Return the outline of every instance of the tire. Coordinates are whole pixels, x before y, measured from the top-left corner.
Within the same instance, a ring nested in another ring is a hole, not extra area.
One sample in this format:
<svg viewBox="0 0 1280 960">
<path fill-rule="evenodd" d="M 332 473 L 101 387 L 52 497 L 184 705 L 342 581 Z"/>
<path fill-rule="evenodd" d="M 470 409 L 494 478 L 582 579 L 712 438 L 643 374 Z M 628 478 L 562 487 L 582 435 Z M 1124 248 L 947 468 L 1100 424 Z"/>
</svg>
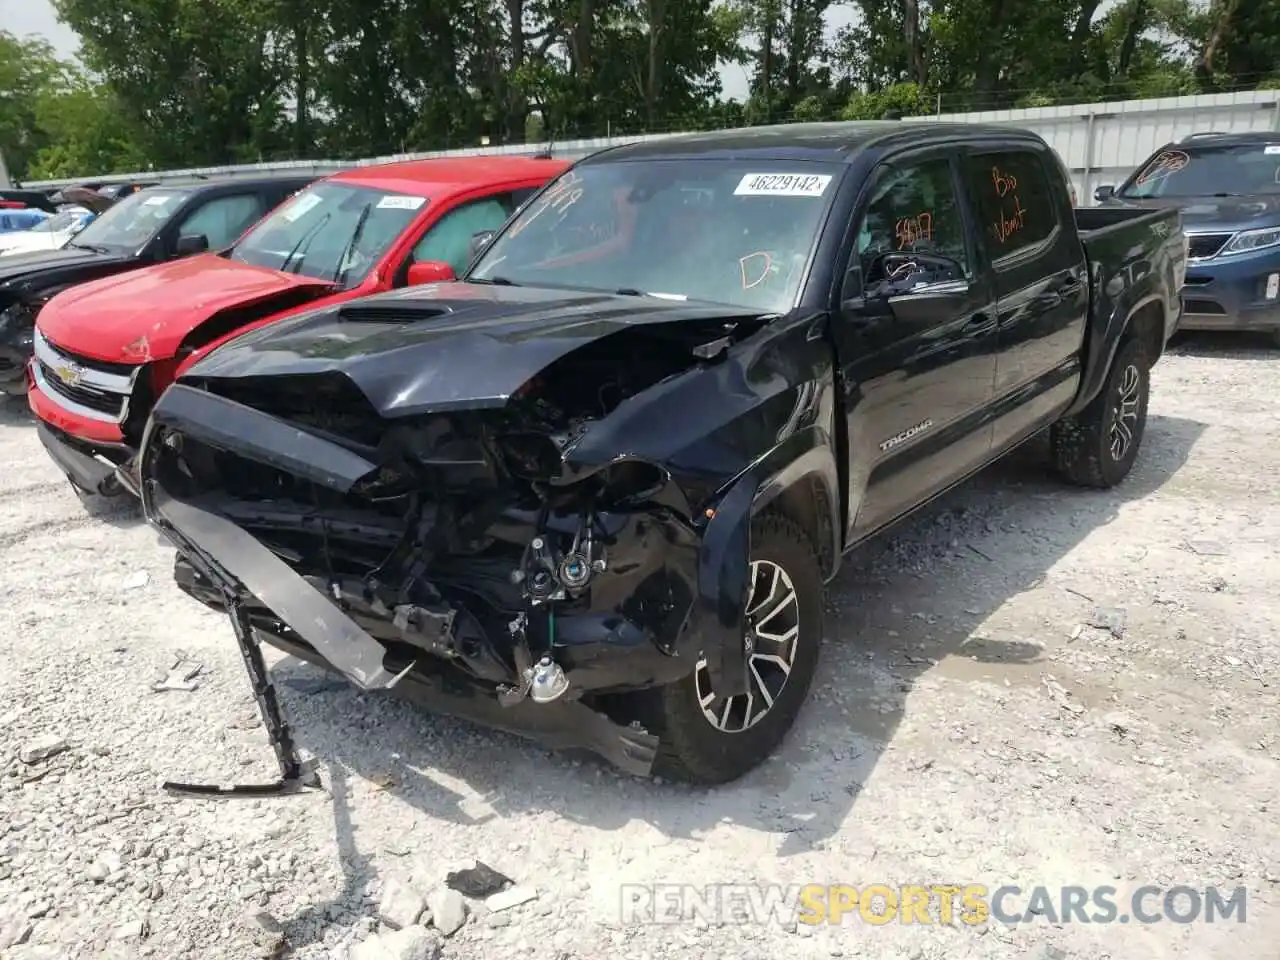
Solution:
<svg viewBox="0 0 1280 960">
<path fill-rule="evenodd" d="M 762 590 L 775 568 L 786 574 L 778 582 L 782 591 L 789 579 L 796 599 L 780 605 L 776 614 L 757 621 L 770 633 L 785 633 L 792 624 L 798 629 L 791 650 L 790 670 L 778 685 L 781 670 L 765 658 L 771 648 L 766 639 L 758 639 L 753 648 L 760 659 L 753 676 L 769 684 L 775 697 L 768 710 L 742 709 L 745 697 L 733 698 L 730 727 L 742 718 L 744 729 L 729 732 L 716 727 L 704 712 L 699 700 L 709 694 L 709 676 L 702 661 L 694 672 L 679 682 L 631 695 L 628 712 L 660 740 L 653 774 L 675 781 L 712 785 L 734 781 L 762 763 L 786 737 L 806 700 L 816 668 L 823 631 L 823 580 L 813 545 L 798 525 L 782 515 L 767 513 L 756 519 L 752 532 L 752 564 Z M 711 705 L 720 716 L 724 699 L 718 698 Z M 746 725 L 748 713 L 758 718 Z M 754 592 L 748 609 L 760 595 Z"/>
<path fill-rule="evenodd" d="M 1074 416 L 1055 423 L 1051 429 L 1050 438 L 1054 469 L 1067 481 L 1079 486 L 1106 489 L 1119 484 L 1130 472 L 1140 449 L 1147 418 L 1150 383 L 1150 365 L 1139 340 L 1130 337 L 1120 345 L 1102 388 L 1086 408 Z"/>
</svg>

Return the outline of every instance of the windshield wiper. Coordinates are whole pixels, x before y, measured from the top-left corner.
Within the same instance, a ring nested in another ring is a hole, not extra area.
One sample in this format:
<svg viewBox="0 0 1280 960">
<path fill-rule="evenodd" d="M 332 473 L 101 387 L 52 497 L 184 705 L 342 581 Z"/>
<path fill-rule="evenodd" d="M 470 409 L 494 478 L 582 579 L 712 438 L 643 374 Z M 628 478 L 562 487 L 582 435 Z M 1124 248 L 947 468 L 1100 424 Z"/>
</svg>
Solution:
<svg viewBox="0 0 1280 960">
<path fill-rule="evenodd" d="M 281 272 L 288 272 L 288 266 L 301 249 L 305 258 L 304 244 L 309 244 L 319 230 L 331 218 L 331 212 L 327 212 L 316 224 L 301 237 L 286 257 L 279 268 Z"/>
<path fill-rule="evenodd" d="M 521 285 L 505 277 L 491 277 L 489 278 L 469 278 L 467 282 L 479 284 L 483 284 L 505 286 L 519 286 Z"/>
<path fill-rule="evenodd" d="M 372 208 L 372 202 L 365 204 L 355 225 L 351 236 L 338 259 L 333 278 L 333 282 L 340 285 L 340 278 L 344 280 L 344 276 L 349 268 L 343 268 L 349 254 L 356 248 Z"/>
<path fill-rule="evenodd" d="M 108 248 L 98 245 L 79 243 L 70 240 L 66 245 L 68 247 L 73 247 L 77 249 L 81 249 L 96 253 L 105 254 L 111 252 Z"/>
</svg>

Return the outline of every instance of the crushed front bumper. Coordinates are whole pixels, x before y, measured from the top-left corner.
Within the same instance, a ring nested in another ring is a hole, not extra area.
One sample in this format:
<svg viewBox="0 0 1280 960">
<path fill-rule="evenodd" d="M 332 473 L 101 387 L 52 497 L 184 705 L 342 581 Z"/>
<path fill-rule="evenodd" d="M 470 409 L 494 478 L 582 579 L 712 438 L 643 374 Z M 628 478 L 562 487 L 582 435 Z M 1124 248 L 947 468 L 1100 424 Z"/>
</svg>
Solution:
<svg viewBox="0 0 1280 960">
<path fill-rule="evenodd" d="M 397 688 L 408 698 L 434 712 L 462 718 L 537 740 L 554 749 L 581 748 L 595 752 L 625 771 L 644 777 L 651 773 L 658 740 L 640 729 L 620 725 L 575 699 L 543 704 L 527 700 L 504 706 L 487 689 L 447 683 L 440 677 L 414 670 L 417 661 L 388 665 L 388 651 L 246 531 L 200 507 L 171 498 L 147 483 L 143 499 L 149 516 L 179 547 L 175 577 L 181 587 L 210 605 L 220 606 L 230 614 L 243 652 L 251 649 L 260 662 L 259 640 L 345 677 L 364 690 Z M 264 668 L 255 668 L 246 651 L 246 659 L 273 746 L 281 757 L 282 781 L 297 781 L 299 765 Z M 294 628 L 298 641 L 251 625 L 242 602 L 242 594 L 249 594 Z M 198 792 L 184 786 L 179 792 Z"/>
<path fill-rule="evenodd" d="M 403 672 L 406 666 L 389 653 L 387 661 L 402 678 L 395 687 L 395 693 L 434 714 L 453 717 L 530 739 L 554 750 L 573 749 L 589 750 L 622 770 L 638 776 L 650 775 L 657 747 L 657 739 L 640 729 L 619 725 L 578 700 L 563 699 L 541 704 L 526 699 L 504 707 L 488 690 L 447 679 L 440 675 L 417 671 Z M 256 637 L 274 648 L 340 676 L 342 671 L 296 637 L 255 626 Z M 226 610 L 216 598 L 217 590 L 181 554 L 175 560 L 175 580 L 180 589 L 209 606 Z"/>
<path fill-rule="evenodd" d="M 393 689 L 433 711 L 470 720 L 542 742 L 552 748 L 586 748 L 633 775 L 649 776 L 656 755 L 657 739 L 642 730 L 618 724 L 580 700 L 501 702 L 493 687 L 445 672 L 443 676 L 398 651 L 389 650 L 254 536 L 206 505 L 175 498 L 152 479 L 151 460 L 157 455 L 153 435 L 163 424 L 179 422 L 186 434 L 225 447 L 248 448 L 262 459 L 309 474 L 313 480 L 335 489 L 345 489 L 375 467 L 358 456 L 243 405 L 175 386 L 150 422 L 139 459 L 141 498 L 147 519 L 179 548 L 175 576 L 180 586 L 206 604 L 225 610 L 231 616 L 265 724 L 281 764 L 281 784 L 297 784 L 301 767 L 261 658 L 259 642 L 265 642 L 346 677 L 361 690 Z M 209 793 L 211 789 L 169 784 L 171 791 Z M 251 616 L 250 609 L 270 611 L 269 623 Z M 229 416 L 209 416 L 211 407 Z M 234 413 L 235 437 L 222 431 L 231 429 Z"/>
<path fill-rule="evenodd" d="M 336 581 L 327 586 L 293 568 L 236 520 L 234 503 L 181 482 L 162 486 L 160 466 L 171 452 L 194 443 L 288 474 L 323 490 L 344 496 L 380 468 L 360 453 L 291 422 L 212 392 L 174 383 L 156 404 L 143 437 L 137 472 L 145 514 L 179 549 L 175 579 L 189 594 L 250 624 L 236 634 L 257 689 L 270 686 L 249 655 L 263 641 L 345 676 L 363 690 L 392 688 L 437 712 L 458 716 L 560 747 L 586 748 L 634 775 L 651 774 L 658 740 L 640 729 L 615 722 L 594 709 L 598 696 L 675 683 L 690 675 L 701 658 L 705 660 L 713 688 L 727 697 L 746 692 L 748 661 L 744 627 L 753 511 L 762 480 L 748 471 L 705 511 L 706 523 L 688 523 L 688 504 L 617 516 L 623 525 L 643 522 L 645 536 L 632 533 L 619 551 L 618 576 L 660 581 L 674 602 L 649 606 L 663 612 L 644 621 L 622 613 L 632 582 L 611 582 L 599 607 L 556 618 L 552 651 L 575 695 L 540 701 L 521 699 L 520 680 L 528 675 L 523 639 L 503 655 L 495 673 L 475 668 L 481 661 L 462 644 L 408 637 L 402 627 L 351 604 Z M 605 509 L 597 515 L 605 525 L 611 516 Z M 667 580 L 653 580 L 659 568 Z"/>
</svg>

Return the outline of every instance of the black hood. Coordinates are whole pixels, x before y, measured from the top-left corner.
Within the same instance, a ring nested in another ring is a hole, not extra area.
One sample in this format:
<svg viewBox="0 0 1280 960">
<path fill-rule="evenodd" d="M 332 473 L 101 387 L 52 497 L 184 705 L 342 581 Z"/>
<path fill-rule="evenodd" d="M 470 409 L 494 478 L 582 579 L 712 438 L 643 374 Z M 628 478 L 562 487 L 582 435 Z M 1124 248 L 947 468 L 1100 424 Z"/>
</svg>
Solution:
<svg viewBox="0 0 1280 960">
<path fill-rule="evenodd" d="M 256 330 L 223 346 L 195 365 L 183 378 L 184 382 L 269 376 L 343 374 L 353 382 L 382 416 L 395 417 L 450 410 L 502 407 L 529 380 L 553 362 L 586 345 L 626 331 L 685 323 L 705 329 L 710 342 L 733 322 L 763 315 L 762 311 L 649 297 L 463 283 L 449 283 L 407 289 L 326 308 Z"/>
<path fill-rule="evenodd" d="M 115 271 L 122 265 L 134 262 L 135 258 L 127 254 L 107 254 L 76 247 L 65 247 L 61 249 L 0 256 L 0 291 L 9 290 L 35 291 L 52 286 L 63 286 L 92 279 Z"/>
<path fill-rule="evenodd" d="M 1177 209 L 1181 211 L 1184 227 L 1192 232 L 1232 232 L 1239 230 L 1280 226 L 1280 194 L 1264 194 L 1252 196 L 1147 198 L 1143 199 L 1118 197 L 1108 204 L 1147 209 Z"/>
</svg>

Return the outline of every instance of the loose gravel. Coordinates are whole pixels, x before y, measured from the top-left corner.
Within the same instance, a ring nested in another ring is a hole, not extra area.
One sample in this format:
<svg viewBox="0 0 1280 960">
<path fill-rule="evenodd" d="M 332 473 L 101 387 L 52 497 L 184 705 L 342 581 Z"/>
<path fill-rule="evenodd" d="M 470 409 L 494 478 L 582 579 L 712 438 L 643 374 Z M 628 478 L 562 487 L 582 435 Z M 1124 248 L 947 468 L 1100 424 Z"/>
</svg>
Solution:
<svg viewBox="0 0 1280 960">
<path fill-rule="evenodd" d="M 0 418 L 0 546 L 7 564 L 0 590 L 0 846 L 0 956 L 7 958 L 150 957 L 171 958 L 318 957 L 779 958 L 1195 958 L 1276 956 L 1280 862 L 1279 798 L 1280 454 L 1280 351 L 1225 336 L 1181 344 L 1156 367 L 1148 432 L 1133 476 L 1106 494 L 1067 489 L 1046 477 L 1044 444 L 1033 444 L 943 499 L 847 564 L 829 592 L 827 642 L 811 702 L 781 753 L 742 782 L 708 792 L 620 775 L 592 758 L 553 753 L 514 737 L 424 714 L 393 697 L 363 695 L 290 658 L 267 654 L 302 747 L 319 761 L 326 790 L 282 799 L 217 802 L 167 797 L 161 780 L 269 780 L 275 773 L 227 621 L 184 597 L 172 584 L 172 553 L 130 508 L 79 500 L 46 457 L 20 403 Z M 1247 921 L 1100 925 L 1040 914 L 1027 923 L 798 924 L 784 916 L 745 922 L 696 910 L 678 923 L 641 923 L 621 912 L 623 884 L 949 884 L 1113 886 L 1124 893 L 1140 885 L 1247 888 Z M 488 900 L 447 890 L 445 877 L 480 861 L 512 880 Z"/>
</svg>

